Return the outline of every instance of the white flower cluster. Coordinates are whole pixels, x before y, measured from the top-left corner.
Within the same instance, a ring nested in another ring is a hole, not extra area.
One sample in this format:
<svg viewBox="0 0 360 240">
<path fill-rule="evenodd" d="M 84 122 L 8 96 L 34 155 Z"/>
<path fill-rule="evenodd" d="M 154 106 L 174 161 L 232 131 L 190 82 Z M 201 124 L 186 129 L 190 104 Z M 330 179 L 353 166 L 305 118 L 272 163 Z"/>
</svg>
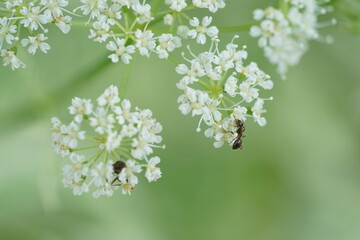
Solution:
<svg viewBox="0 0 360 240">
<path fill-rule="evenodd" d="M 217 12 L 218 9 L 221 9 L 225 7 L 225 1 L 223 0 L 192 0 L 192 3 L 195 7 L 200 8 L 207 8 L 210 12 L 214 13 Z M 169 8 L 175 11 L 180 12 L 189 5 L 186 2 L 186 0 L 165 0 L 165 4 L 169 5 Z"/>
<path fill-rule="evenodd" d="M 137 108 L 132 112 L 130 101 L 125 99 L 121 100 L 118 95 L 118 87 L 110 86 L 97 100 L 97 106 L 93 106 L 92 100 L 76 98 L 73 99 L 69 111 L 74 118 L 69 125 L 65 125 L 57 118 L 52 118 L 53 130 L 52 138 L 55 152 L 63 157 L 69 157 L 71 163 L 63 168 L 63 183 L 65 187 L 72 188 L 74 195 L 80 195 L 85 192 L 89 192 L 90 187 L 94 188 L 93 195 L 96 198 L 102 195 L 112 196 L 115 189 L 121 188 L 123 194 L 130 194 L 138 182 L 137 174 L 145 170 L 145 176 L 149 182 L 155 181 L 161 177 L 161 170 L 156 166 L 160 161 L 160 157 L 152 156 L 154 148 L 164 148 L 160 144 L 163 138 L 158 135 L 162 130 L 162 126 L 153 118 L 151 110 L 141 110 Z M 89 152 L 91 154 L 79 154 L 83 151 Z"/>
<path fill-rule="evenodd" d="M 114 64 L 120 61 L 126 64 L 130 63 L 133 54 L 138 50 L 140 55 L 149 57 L 152 53 L 157 55 L 161 59 L 168 59 L 169 53 L 182 46 L 181 39 L 190 37 L 196 40 L 200 44 L 205 44 L 207 36 L 211 38 L 217 36 L 219 31 L 215 26 L 210 26 L 213 17 L 206 16 L 201 21 L 195 17 L 191 19 L 184 11 L 196 8 L 206 8 L 213 12 L 225 7 L 225 0 L 193 0 L 193 5 L 188 6 L 185 0 L 165 0 L 165 4 L 169 6 L 171 10 L 164 12 L 168 14 L 158 13 L 153 17 L 151 5 L 144 0 L 80 0 L 84 4 L 75 9 L 75 11 L 82 11 L 82 15 L 88 15 L 89 17 L 87 24 L 91 26 L 89 38 L 101 43 L 106 42 L 106 48 L 113 53 L 108 56 Z M 165 29 L 161 29 L 161 34 L 157 35 L 151 30 L 152 25 L 158 24 L 159 20 L 163 20 L 165 24 L 171 26 L 169 30 Z M 181 25 L 183 19 L 190 22 L 190 27 L 185 25 Z M 173 30 L 174 28 L 178 30 L 176 35 Z"/>
<path fill-rule="evenodd" d="M 259 25 L 252 26 L 250 30 L 250 34 L 252 37 L 259 38 L 258 43 L 259 47 L 264 48 L 264 53 L 271 63 L 277 65 L 277 70 L 284 79 L 289 66 L 297 65 L 301 58 L 308 48 L 308 41 L 319 38 L 318 30 L 319 26 L 318 19 L 318 15 L 328 12 L 325 8 L 320 7 L 316 0 L 284 0 L 280 9 L 277 9 L 270 7 L 264 10 L 259 9 L 255 10 L 253 14 L 256 21 L 259 21 Z"/>
<path fill-rule="evenodd" d="M 33 55 L 39 50 L 45 54 L 50 49 L 50 45 L 44 41 L 48 39 L 46 36 L 47 31 L 46 26 L 49 24 L 54 24 L 64 33 L 68 33 L 70 29 L 71 16 L 65 14 L 70 12 L 64 8 L 68 6 L 68 0 L 35 0 L 31 1 L 21 0 L 6 0 L 2 3 L 0 3 L 0 54 L 3 59 L 3 65 L 5 66 L 9 65 L 13 70 L 19 68 L 27 66 L 16 56 L 17 52 L 17 46 L 20 44 L 24 47 L 28 48 L 28 52 Z M 21 40 L 19 38 L 21 29 L 27 30 L 26 34 L 22 33 L 25 37 Z"/>
<path fill-rule="evenodd" d="M 226 45 L 226 49 L 222 51 L 219 50 L 218 45 L 219 39 L 213 38 L 210 49 L 197 55 L 193 54 L 189 47 L 192 59 L 184 58 L 189 64 L 180 64 L 176 69 L 178 74 L 183 75 L 182 79 L 178 82 L 177 87 L 184 92 L 178 99 L 179 109 L 184 115 L 200 116 L 197 131 L 200 132 L 202 122 L 206 124 L 205 136 L 215 140 L 214 147 L 220 147 L 225 143 L 232 145 L 237 136 L 237 127 L 234 121 L 239 120 L 244 122 L 251 117 L 261 126 L 266 125 L 266 119 L 261 115 L 267 111 L 263 107 L 265 100 L 270 100 L 273 98 L 260 98 L 260 89 L 272 89 L 273 83 L 268 75 L 258 68 L 257 64 L 252 62 L 248 65 L 244 65 L 244 61 L 248 55 L 244 46 L 240 51 L 234 41 L 239 36 L 235 36 L 232 42 Z"/>
<path fill-rule="evenodd" d="M 116 63 L 120 61 L 128 65 L 136 49 L 139 51 L 140 55 L 149 57 L 151 53 L 157 54 L 159 58 L 163 59 L 168 57 L 169 53 L 173 51 L 177 48 L 181 47 L 181 39 L 169 33 L 164 33 L 157 37 L 151 30 L 145 30 L 152 19 L 151 13 L 151 6 L 144 1 L 134 0 L 80 0 L 84 4 L 74 10 L 81 10 L 83 15 L 89 15 L 89 19 L 87 23 L 91 25 L 89 38 L 97 42 L 107 42 L 106 47 L 109 51 L 113 52 L 109 57 L 112 62 Z"/>
</svg>

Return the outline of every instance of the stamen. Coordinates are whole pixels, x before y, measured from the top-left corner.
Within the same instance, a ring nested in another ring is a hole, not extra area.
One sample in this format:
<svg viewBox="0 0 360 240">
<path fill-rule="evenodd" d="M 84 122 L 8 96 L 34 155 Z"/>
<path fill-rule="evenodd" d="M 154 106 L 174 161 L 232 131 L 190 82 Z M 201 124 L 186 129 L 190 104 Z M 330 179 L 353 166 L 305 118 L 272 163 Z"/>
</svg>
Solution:
<svg viewBox="0 0 360 240">
<path fill-rule="evenodd" d="M 317 24 L 317 28 L 322 28 L 336 25 L 337 24 L 337 20 L 334 18 L 333 18 L 330 20 L 325 22 L 319 23 Z"/>
<path fill-rule="evenodd" d="M 198 59 L 198 58 L 192 51 L 189 45 L 187 45 L 187 49 L 188 49 L 190 54 L 196 59 Z"/>
<path fill-rule="evenodd" d="M 144 28 L 143 32 L 145 32 L 147 28 L 151 21 L 155 20 L 154 19 L 152 16 L 149 22 L 148 21 Z"/>
<path fill-rule="evenodd" d="M 200 126 L 203 120 L 203 115 L 202 115 L 198 124 L 198 126 L 196 130 L 198 132 L 202 131 L 201 130 Z"/>
</svg>

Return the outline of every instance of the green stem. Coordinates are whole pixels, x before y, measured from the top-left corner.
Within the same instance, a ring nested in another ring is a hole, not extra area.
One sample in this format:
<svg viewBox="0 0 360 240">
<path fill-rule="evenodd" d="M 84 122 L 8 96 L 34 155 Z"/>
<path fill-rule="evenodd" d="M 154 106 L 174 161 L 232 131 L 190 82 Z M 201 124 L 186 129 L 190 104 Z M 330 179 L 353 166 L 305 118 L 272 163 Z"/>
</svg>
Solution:
<svg viewBox="0 0 360 240">
<path fill-rule="evenodd" d="M 90 81 L 95 79 L 95 77 L 105 70 L 112 62 L 107 58 L 107 54 L 98 58 L 101 60 L 92 66 L 88 66 L 83 69 L 70 80 L 65 86 L 61 87 L 49 92 L 46 96 L 52 96 L 45 99 L 40 99 L 36 101 L 29 101 L 13 111 L 9 111 L 4 113 L 5 118 L 0 118 L 0 126 L 1 132 L 8 130 L 10 125 L 14 127 L 23 125 L 28 124 L 35 120 L 38 120 L 43 113 L 48 111 L 52 109 L 55 105 L 55 103 L 62 102 L 68 102 L 70 96 L 81 89 L 86 85 L 89 85 Z"/>
<path fill-rule="evenodd" d="M 92 160 L 93 162 L 90 166 L 90 168 L 92 168 L 100 157 L 101 157 L 102 153 L 106 150 L 104 149 L 102 150 L 100 150 L 96 156 L 94 160 Z"/>
<path fill-rule="evenodd" d="M 106 163 L 108 158 L 108 152 L 106 151 L 104 155 L 103 162 Z"/>
<path fill-rule="evenodd" d="M 115 21 L 115 23 L 119 28 L 121 31 L 123 31 L 126 35 L 127 31 L 118 21 Z"/>
<path fill-rule="evenodd" d="M 165 0 L 154 0 L 154 2 L 153 0 L 151 4 L 152 8 L 152 13 L 155 15 L 157 15 L 158 10 L 160 9 L 164 1 Z"/>
<path fill-rule="evenodd" d="M 283 0 L 279 0 L 279 9 L 286 15 L 287 15 L 289 8 L 289 3 L 287 1 Z"/>
<path fill-rule="evenodd" d="M 174 57 L 172 53 L 169 53 L 168 59 L 171 61 L 169 62 L 171 62 L 176 66 L 180 65 L 180 61 L 175 57 Z"/>
<path fill-rule="evenodd" d="M 222 83 L 226 77 L 228 72 L 229 71 L 226 71 L 223 76 L 218 82 L 217 86 L 219 87 L 223 84 Z"/>
<path fill-rule="evenodd" d="M 0 11 L 12 12 L 10 9 L 2 8 L 0 8 Z"/>
<path fill-rule="evenodd" d="M 201 80 L 198 80 L 197 84 L 198 83 L 199 84 L 207 90 L 211 90 L 211 88 L 208 84 Z"/>
<path fill-rule="evenodd" d="M 97 147 L 100 145 L 94 145 L 96 146 L 85 147 L 81 148 L 71 149 L 71 152 L 79 151 L 83 150 L 92 149 Z"/>
<path fill-rule="evenodd" d="M 235 102 L 229 98 L 225 96 L 222 97 L 231 104 L 234 105 L 237 103 Z"/>
<path fill-rule="evenodd" d="M 71 22 L 71 26 L 72 28 L 87 29 L 91 28 L 91 27 L 90 25 L 86 25 L 85 22 Z"/>
<path fill-rule="evenodd" d="M 125 158 L 129 159 L 133 158 L 128 154 L 129 153 L 124 151 L 120 149 L 118 150 L 120 154 L 120 157 L 122 154 Z"/>
<path fill-rule="evenodd" d="M 121 80 L 119 84 L 119 94 L 121 98 L 125 98 L 126 94 L 126 91 L 128 86 L 128 82 L 130 78 L 131 73 L 133 64 L 134 64 L 135 59 L 135 55 L 134 57 L 130 62 L 129 64 L 125 64 L 125 66 L 123 74 Z"/>
<path fill-rule="evenodd" d="M 116 160 L 120 160 L 120 158 L 118 154 L 114 151 L 112 151 L 112 154 L 115 159 L 116 157 Z"/>
</svg>

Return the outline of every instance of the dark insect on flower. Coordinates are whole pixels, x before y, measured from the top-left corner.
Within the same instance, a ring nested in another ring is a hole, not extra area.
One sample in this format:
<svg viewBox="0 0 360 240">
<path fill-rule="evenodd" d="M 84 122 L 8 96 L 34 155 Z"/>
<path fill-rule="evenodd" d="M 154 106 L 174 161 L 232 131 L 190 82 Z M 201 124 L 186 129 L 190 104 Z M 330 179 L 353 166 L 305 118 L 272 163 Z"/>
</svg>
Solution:
<svg viewBox="0 0 360 240">
<path fill-rule="evenodd" d="M 235 124 L 238 129 L 237 128 L 237 132 L 236 130 L 237 135 L 233 141 L 232 149 L 234 150 L 238 149 L 242 149 L 243 148 L 242 143 L 242 138 L 246 136 L 242 134 L 245 130 L 244 122 L 242 120 L 236 119 L 235 120 Z"/>
<path fill-rule="evenodd" d="M 115 184 L 114 184 L 118 179 L 118 174 L 120 174 L 120 173 L 126 166 L 126 164 L 124 162 L 119 160 L 120 161 L 115 162 L 113 165 L 113 170 L 116 175 L 116 176 L 111 183 L 111 185 L 115 186 L 119 186 L 121 185 Z"/>
<path fill-rule="evenodd" d="M 118 161 L 114 163 L 113 166 L 113 170 L 115 174 L 119 174 L 122 170 L 122 169 L 126 167 L 126 164 L 125 163 L 121 161 Z"/>
</svg>

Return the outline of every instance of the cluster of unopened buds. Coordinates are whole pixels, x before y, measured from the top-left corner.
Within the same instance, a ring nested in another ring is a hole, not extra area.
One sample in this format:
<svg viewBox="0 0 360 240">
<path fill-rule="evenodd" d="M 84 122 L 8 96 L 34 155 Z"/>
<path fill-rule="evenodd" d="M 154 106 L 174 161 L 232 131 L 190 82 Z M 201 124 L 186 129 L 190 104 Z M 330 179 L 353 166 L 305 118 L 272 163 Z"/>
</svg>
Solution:
<svg viewBox="0 0 360 240">
<path fill-rule="evenodd" d="M 176 72 L 182 76 L 176 85 L 183 93 L 178 97 L 179 109 L 182 114 L 200 117 L 196 131 L 201 132 L 203 127 L 205 136 L 214 140 L 214 145 L 217 149 L 225 144 L 235 149 L 242 148 L 246 120 L 251 119 L 261 126 L 266 126 L 264 103 L 273 97 L 264 96 L 262 90 L 269 90 L 273 88 L 273 81 L 254 61 L 248 61 L 246 46 L 239 47 L 236 42 L 239 36 L 235 35 L 230 43 L 225 44 L 220 40 L 221 29 L 214 24 L 212 14 L 225 7 L 225 0 L 170 0 L 158 1 L 136 0 L 78 0 L 73 2 L 75 9 L 69 10 L 69 0 L 5 0 L 0 5 L 0 49 L 4 64 L 14 69 L 26 66 L 17 56 L 18 45 L 25 46 L 30 54 L 35 54 L 38 50 L 45 53 L 50 49 L 47 39 L 47 25 L 54 24 L 64 33 L 69 33 L 73 18 L 83 19 L 78 25 L 89 29 L 89 39 L 102 44 L 109 52 L 109 61 L 130 64 L 136 53 L 148 57 L 155 54 L 161 59 L 169 59 L 177 64 Z M 111 196 L 114 190 L 121 188 L 124 194 L 130 194 L 138 182 L 137 174 L 145 170 L 145 176 L 150 183 L 161 177 L 161 172 L 157 165 L 160 161 L 159 157 L 153 155 L 153 148 L 161 148 L 161 125 L 153 118 L 150 110 L 131 109 L 129 100 L 119 98 L 117 88 L 111 85 L 97 100 L 97 107 L 88 99 L 74 98 L 68 112 L 75 117 L 68 125 L 64 124 L 57 118 L 53 118 L 53 143 L 55 152 L 70 159 L 70 164 L 63 168 L 65 186 L 71 188 L 76 196 L 93 189 L 94 198 L 102 195 Z M 271 63 L 275 64 L 281 76 L 285 77 L 289 66 L 295 66 L 307 49 L 309 40 L 319 39 L 318 28 L 325 25 L 318 23 L 318 15 L 327 12 L 331 9 L 322 7 L 316 0 L 281 0 L 278 8 L 269 7 L 264 10 L 258 9 L 254 11 L 254 19 L 258 22 L 247 29 L 252 37 L 258 38 L 258 43 Z M 200 18 L 192 16 L 188 13 L 195 9 L 205 9 L 206 13 Z M 197 54 L 192 52 L 192 45 L 210 46 L 204 51 Z M 180 49 L 184 63 L 178 61 L 176 55 Z M 25 29 L 20 36 L 20 28 Z"/>
<path fill-rule="evenodd" d="M 102 195 L 112 196 L 114 191 L 121 188 L 123 194 L 130 194 L 138 183 L 137 175 L 144 170 L 145 176 L 149 182 L 155 181 L 161 177 L 161 170 L 156 166 L 160 161 L 159 156 L 153 156 L 153 148 L 165 148 L 160 144 L 163 138 L 158 135 L 162 130 L 162 126 L 152 116 L 152 112 L 148 109 L 142 110 L 136 107 L 132 112 L 130 101 L 126 99 L 121 100 L 118 95 L 118 87 L 111 86 L 97 98 L 96 107 L 91 100 L 87 99 L 74 98 L 71 105 L 68 109 L 73 118 L 69 125 L 64 124 L 56 117 L 52 118 L 53 130 L 52 138 L 55 152 L 62 156 L 70 158 L 70 164 L 63 166 L 63 185 L 72 189 L 75 195 L 79 195 L 93 188 L 93 196 L 97 198 Z"/>
</svg>

